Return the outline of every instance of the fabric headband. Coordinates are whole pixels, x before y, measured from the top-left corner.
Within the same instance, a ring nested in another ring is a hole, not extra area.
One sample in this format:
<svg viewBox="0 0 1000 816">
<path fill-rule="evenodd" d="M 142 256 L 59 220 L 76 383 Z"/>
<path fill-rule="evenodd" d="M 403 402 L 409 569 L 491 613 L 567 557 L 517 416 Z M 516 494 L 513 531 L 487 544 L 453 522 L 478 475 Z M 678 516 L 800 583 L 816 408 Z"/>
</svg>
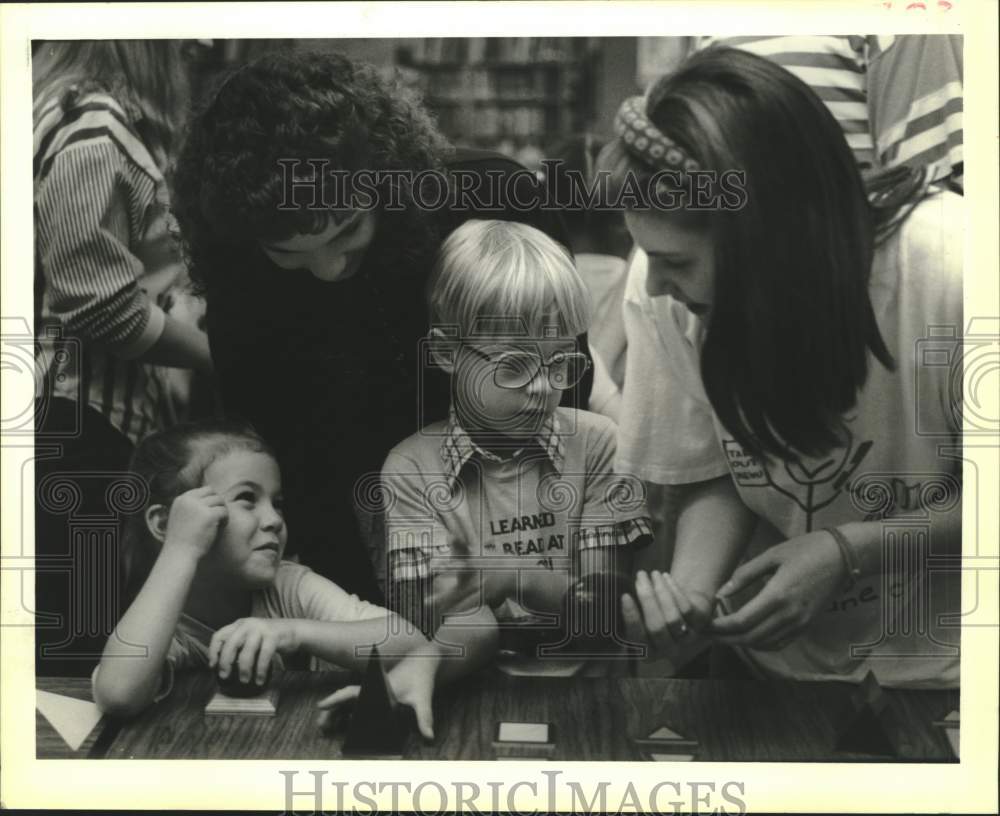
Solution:
<svg viewBox="0 0 1000 816">
<path fill-rule="evenodd" d="M 698 170 L 700 165 L 684 151 L 679 145 L 664 134 L 647 118 L 645 110 L 646 100 L 641 96 L 629 97 L 621 104 L 614 121 L 615 131 L 629 153 L 648 166 L 659 169 L 684 172 Z"/>
</svg>

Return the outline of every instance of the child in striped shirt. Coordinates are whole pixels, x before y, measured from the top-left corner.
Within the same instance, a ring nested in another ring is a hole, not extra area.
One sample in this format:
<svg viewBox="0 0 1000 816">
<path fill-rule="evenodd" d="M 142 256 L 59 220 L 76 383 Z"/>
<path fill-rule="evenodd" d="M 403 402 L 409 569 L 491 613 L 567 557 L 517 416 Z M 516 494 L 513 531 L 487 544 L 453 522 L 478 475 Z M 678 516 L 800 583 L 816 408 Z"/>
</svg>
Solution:
<svg viewBox="0 0 1000 816">
<path fill-rule="evenodd" d="M 100 552 L 95 541 L 73 541 L 65 510 L 56 498 L 58 484 L 68 479 L 81 501 L 72 511 L 91 516 L 116 512 L 106 499 L 107 479 L 125 470 L 133 445 L 145 435 L 166 425 L 164 365 L 208 373 L 211 367 L 207 336 L 192 323 L 167 315 L 168 302 L 186 277 L 171 231 L 165 175 L 187 98 L 180 41 L 82 41 L 41 43 L 34 57 L 34 159 L 36 371 L 43 379 L 37 388 L 36 441 L 58 445 L 58 457 L 40 457 L 37 466 L 37 534 L 36 609 L 63 618 L 62 627 L 38 627 L 38 671 L 63 675 L 88 673 L 114 620 L 116 610 L 107 611 L 107 586 L 87 583 L 97 564 L 111 564 L 107 580 L 114 581 L 115 552 Z M 68 583 L 61 572 L 44 570 L 44 560 L 64 555 L 70 549 L 74 564 Z"/>
</svg>

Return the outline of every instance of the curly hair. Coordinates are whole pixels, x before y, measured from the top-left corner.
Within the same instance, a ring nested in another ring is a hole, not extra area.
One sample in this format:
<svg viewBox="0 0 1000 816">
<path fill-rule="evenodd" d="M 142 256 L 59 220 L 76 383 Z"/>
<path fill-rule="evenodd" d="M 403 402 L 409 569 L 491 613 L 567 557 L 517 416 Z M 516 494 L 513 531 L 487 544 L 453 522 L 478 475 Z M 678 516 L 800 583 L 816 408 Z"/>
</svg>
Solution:
<svg viewBox="0 0 1000 816">
<path fill-rule="evenodd" d="M 328 224 L 329 212 L 314 208 L 279 209 L 286 189 L 279 160 L 324 161 L 329 178 L 338 172 L 394 170 L 414 171 L 439 169 L 450 147 L 418 100 L 396 82 L 382 77 L 374 67 L 328 52 L 270 53 L 225 75 L 190 124 L 175 174 L 175 206 L 194 284 L 203 291 L 210 277 L 231 265 L 231 250 L 254 240 L 283 240 L 295 234 L 320 232 Z M 403 209 L 383 212 L 372 248 L 376 252 L 421 253 L 432 239 L 431 227 L 402 186 L 398 193 Z M 399 247 L 399 234 L 410 237 L 405 246 Z M 380 240 L 391 229 L 396 238 Z"/>
</svg>

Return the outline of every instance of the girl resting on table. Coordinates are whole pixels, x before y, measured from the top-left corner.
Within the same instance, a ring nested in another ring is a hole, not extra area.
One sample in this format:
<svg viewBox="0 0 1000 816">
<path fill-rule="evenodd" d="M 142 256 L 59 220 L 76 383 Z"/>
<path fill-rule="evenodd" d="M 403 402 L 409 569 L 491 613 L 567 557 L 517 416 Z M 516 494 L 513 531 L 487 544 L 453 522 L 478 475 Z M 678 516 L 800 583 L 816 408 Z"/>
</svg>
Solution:
<svg viewBox="0 0 1000 816">
<path fill-rule="evenodd" d="M 94 699 L 103 711 L 120 716 L 134 715 L 169 692 L 175 670 L 208 665 L 223 679 L 237 673 L 242 682 L 266 683 L 273 659 L 301 650 L 318 660 L 352 669 L 363 669 L 373 643 L 393 663 L 388 677 L 398 699 L 414 707 L 421 733 L 432 738 L 431 698 L 438 673 L 444 680 L 491 657 L 496 645 L 495 625 L 486 611 L 482 627 L 456 629 L 449 646 L 425 638 L 416 628 L 382 608 L 356 598 L 303 565 L 282 559 L 287 541 L 280 472 L 271 450 L 250 427 L 218 421 L 178 426 L 147 438 L 137 447 L 131 469 L 148 482 L 148 500 L 125 531 L 126 594 L 133 599 L 109 641 L 93 677 Z M 318 704 L 330 709 L 356 693 L 356 688 L 338 691 Z M 452 659 L 457 646 L 462 647 L 462 659 Z"/>
<path fill-rule="evenodd" d="M 709 637 L 734 646 L 757 674 L 789 678 L 860 681 L 870 669 L 886 685 L 942 687 L 958 685 L 958 571 L 934 567 L 933 559 L 961 553 L 961 411 L 954 388 L 962 331 L 961 197 L 925 184 L 922 172 L 901 168 L 865 187 L 840 126 L 814 92 L 785 69 L 752 54 L 719 47 L 697 55 L 655 85 L 645 99 L 626 100 L 615 123 L 620 139 L 601 155 L 600 164 L 621 185 L 629 175 L 648 182 L 657 172 L 680 207 L 626 210 L 628 230 L 648 256 L 647 292 L 670 306 L 655 324 L 668 382 L 627 379 L 624 412 L 641 412 L 646 424 L 619 439 L 618 468 L 676 486 L 680 505 L 670 573 L 639 574 L 634 595 L 624 597 L 623 612 L 635 635 L 680 663 Z M 697 179 L 695 171 L 743 172 L 743 183 L 726 190 L 722 177 Z"/>
</svg>

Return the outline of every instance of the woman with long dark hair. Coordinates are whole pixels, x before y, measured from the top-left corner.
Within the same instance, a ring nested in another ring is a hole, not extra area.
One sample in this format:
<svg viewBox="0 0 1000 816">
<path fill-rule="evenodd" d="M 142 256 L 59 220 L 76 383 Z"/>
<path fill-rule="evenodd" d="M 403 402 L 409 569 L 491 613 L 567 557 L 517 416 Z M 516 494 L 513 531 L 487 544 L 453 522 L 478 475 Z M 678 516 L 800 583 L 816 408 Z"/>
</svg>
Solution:
<svg viewBox="0 0 1000 816">
<path fill-rule="evenodd" d="M 943 328 L 954 347 L 962 331 L 960 196 L 925 185 L 921 172 L 900 168 L 865 186 L 837 121 L 810 88 L 772 61 L 721 47 L 697 55 L 652 87 L 645 99 L 626 100 L 616 121 L 619 137 L 599 162 L 620 185 L 629 177 L 648 183 L 658 176 L 680 207 L 626 210 L 629 231 L 648 257 L 648 295 L 668 299 L 669 316 L 656 324 L 670 363 L 670 382 L 658 384 L 667 450 L 657 451 L 665 465 L 661 478 L 680 492 L 676 545 L 669 573 L 638 574 L 634 597 L 624 598 L 625 617 L 649 643 L 680 661 L 707 635 L 735 646 L 755 670 L 775 676 L 858 681 L 872 668 L 882 682 L 897 685 L 955 685 L 958 679 L 957 632 L 943 616 L 959 612 L 957 574 L 933 570 L 934 557 L 960 551 L 960 458 L 961 413 L 954 389 L 954 367 L 922 363 L 921 342 L 941 343 Z"/>
<path fill-rule="evenodd" d="M 36 518 L 39 669 L 66 675 L 89 671 L 115 618 L 115 554 L 102 551 L 94 536 L 71 540 L 67 512 L 98 518 L 115 512 L 107 503 L 108 479 L 125 471 L 134 444 L 169 421 L 165 399 L 169 386 L 162 365 L 210 372 L 207 337 L 195 325 L 168 315 L 172 290 L 186 280 L 169 214 L 168 174 L 188 97 L 181 41 L 77 41 L 41 43 L 33 58 L 37 369 L 43 374 L 37 419 L 38 449 L 52 444 L 51 455 L 40 455 L 36 469 L 38 512 Z M 59 497 L 68 480 L 80 500 L 69 510 Z M 67 573 L 65 556 L 74 560 Z"/>
</svg>

